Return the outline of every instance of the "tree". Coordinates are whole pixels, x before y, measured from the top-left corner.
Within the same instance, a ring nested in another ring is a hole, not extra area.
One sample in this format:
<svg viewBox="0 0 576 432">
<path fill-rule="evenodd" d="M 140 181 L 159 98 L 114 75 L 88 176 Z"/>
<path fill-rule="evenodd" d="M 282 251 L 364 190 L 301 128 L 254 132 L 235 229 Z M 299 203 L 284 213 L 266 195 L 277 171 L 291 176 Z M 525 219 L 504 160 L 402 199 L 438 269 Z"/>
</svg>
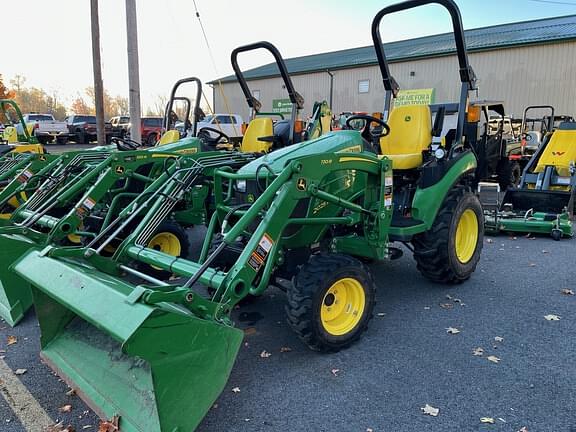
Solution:
<svg viewBox="0 0 576 432">
<path fill-rule="evenodd" d="M 88 105 L 82 97 L 78 94 L 76 98 L 74 100 L 71 105 L 71 110 L 76 114 L 94 114 L 94 108 Z"/>
<path fill-rule="evenodd" d="M 124 115 L 128 113 L 128 98 L 118 95 L 112 97 L 105 88 L 103 97 L 104 101 L 104 108 L 105 118 L 108 119 L 113 116 Z M 92 104 L 92 106 L 95 106 L 95 97 L 94 88 L 91 86 L 86 88 L 85 92 Z"/>
<path fill-rule="evenodd" d="M 0 73 L 0 99 L 12 99 L 14 96 L 14 92 L 9 90 L 4 84 L 2 75 Z M 6 122 L 7 120 L 4 115 L 0 109 L 0 122 Z"/>
</svg>

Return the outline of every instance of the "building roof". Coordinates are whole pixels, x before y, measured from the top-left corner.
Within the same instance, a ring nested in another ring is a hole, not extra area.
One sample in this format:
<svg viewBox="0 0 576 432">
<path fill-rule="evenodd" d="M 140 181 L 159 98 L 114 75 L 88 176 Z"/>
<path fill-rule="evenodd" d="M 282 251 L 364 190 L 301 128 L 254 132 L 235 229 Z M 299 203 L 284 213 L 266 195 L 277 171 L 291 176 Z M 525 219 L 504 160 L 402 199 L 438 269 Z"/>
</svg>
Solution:
<svg viewBox="0 0 576 432">
<path fill-rule="evenodd" d="M 517 46 L 576 40 L 576 15 L 564 16 L 512 23 L 498 25 L 468 30 L 464 31 L 469 52 L 482 51 Z M 291 75 L 318 71 L 342 69 L 377 64 L 374 48 L 370 46 L 342 50 L 293 58 L 284 60 Z M 453 33 L 435 35 L 383 44 L 387 58 L 391 62 L 398 62 L 404 60 L 449 55 L 455 52 Z M 275 62 L 243 72 L 247 80 L 280 76 Z M 233 74 L 220 79 L 223 83 L 237 81 Z M 213 80 L 210 84 L 216 83 L 220 80 Z"/>
</svg>

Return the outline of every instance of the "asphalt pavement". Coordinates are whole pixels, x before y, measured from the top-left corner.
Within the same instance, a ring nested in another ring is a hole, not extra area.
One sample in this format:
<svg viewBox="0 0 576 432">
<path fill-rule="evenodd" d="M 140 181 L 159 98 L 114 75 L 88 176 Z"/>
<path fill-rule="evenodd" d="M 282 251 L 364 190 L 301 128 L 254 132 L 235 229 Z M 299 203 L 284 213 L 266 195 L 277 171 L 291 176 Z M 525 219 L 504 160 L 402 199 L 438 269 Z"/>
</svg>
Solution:
<svg viewBox="0 0 576 432">
<path fill-rule="evenodd" d="M 460 286 L 450 287 L 430 283 L 419 274 L 409 252 L 397 261 L 371 264 L 378 287 L 375 315 L 365 336 L 353 347 L 335 354 L 319 354 L 306 349 L 286 324 L 283 309 L 286 299 L 282 291 L 272 288 L 260 299 L 234 312 L 238 327 L 248 330 L 227 387 L 199 428 L 198 432 L 289 431 L 363 432 L 464 431 L 576 431 L 576 377 L 573 360 L 576 353 L 573 337 L 576 321 L 576 296 L 561 292 L 574 289 L 576 240 L 554 241 L 548 237 L 531 238 L 501 236 L 485 238 L 481 263 L 471 279 Z M 38 359 L 39 331 L 32 311 L 16 329 L 0 326 L 0 353 L 11 369 L 26 368 L 27 372 L 17 377 L 52 418 L 74 426 L 76 431 L 97 430 L 98 420 L 75 395 L 67 395 L 68 388 Z M 0 397 L 0 431 L 23 432 L 23 428 L 4 399 Z M 426 415 L 421 409 L 427 405 L 439 409 L 438 416 Z M 8 336 L 17 336 L 17 343 L 7 346 Z M 193 236 L 197 245 L 203 233 L 198 229 Z M 59 412 L 64 405 L 71 405 L 71 412 Z M 447 328 L 458 329 L 458 334 L 448 334 Z M 482 418 L 494 420 L 493 424 L 480 422 Z M 263 350 L 272 355 L 262 357 Z M 560 319 L 549 321 L 550 315 Z"/>
</svg>

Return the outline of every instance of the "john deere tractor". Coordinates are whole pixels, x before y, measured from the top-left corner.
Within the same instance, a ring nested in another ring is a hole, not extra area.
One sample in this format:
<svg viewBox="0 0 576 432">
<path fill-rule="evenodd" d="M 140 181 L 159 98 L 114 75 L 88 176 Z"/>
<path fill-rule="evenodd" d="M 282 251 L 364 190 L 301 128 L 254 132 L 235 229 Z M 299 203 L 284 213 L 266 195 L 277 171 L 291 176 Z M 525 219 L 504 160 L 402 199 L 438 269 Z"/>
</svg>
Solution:
<svg viewBox="0 0 576 432">
<path fill-rule="evenodd" d="M 412 0 L 383 8 L 373 20 L 372 35 L 386 90 L 384 119 L 367 116 L 355 119 L 365 121 L 364 130 L 327 133 L 316 139 L 287 146 L 259 158 L 236 170 L 225 167 L 213 169 L 211 176 L 214 209 L 198 262 L 172 256 L 148 246 L 153 234 L 174 207 L 185 198 L 183 192 L 194 185 L 206 162 L 177 157 L 149 192 L 134 199 L 110 223 L 113 227 L 96 233 L 87 244 L 76 246 L 50 245 L 23 253 L 10 269 L 32 285 L 34 302 L 42 334 L 42 356 L 102 417 L 120 416 L 120 427 L 125 431 L 190 431 L 196 427 L 224 387 L 242 341 L 243 332 L 234 327 L 230 312 L 244 297 L 261 295 L 276 277 L 288 278 L 286 311 L 289 323 L 305 344 L 314 350 L 328 352 L 344 349 L 359 339 L 372 317 L 376 286 L 364 259 L 385 260 L 401 257 L 400 242 L 412 251 L 422 274 L 433 281 L 454 284 L 468 280 L 480 259 L 483 238 L 482 209 L 471 188 L 478 160 L 462 138 L 469 91 L 475 88 L 474 72 L 469 66 L 459 10 L 453 0 Z M 452 140 L 439 141 L 443 115 L 436 115 L 433 126 L 429 106 L 391 108 L 398 86 L 391 76 L 378 29 L 384 15 L 432 3 L 443 5 L 452 17 L 460 70 L 461 84 L 458 117 Z M 179 276 L 163 281 L 139 270 L 142 263 Z M 129 231 L 129 235 L 117 244 L 116 232 Z M 114 243 L 113 253 L 105 252 Z M 234 59 L 242 49 L 232 52 Z"/>
<path fill-rule="evenodd" d="M 44 153 L 44 148 L 33 134 L 33 125 L 26 123 L 19 107 L 15 101 L 10 99 L 0 99 L 0 113 L 12 123 L 5 128 L 0 136 L 0 156 L 10 152 L 21 153 Z M 15 124 L 20 123 L 22 132 L 19 134 Z"/>
</svg>

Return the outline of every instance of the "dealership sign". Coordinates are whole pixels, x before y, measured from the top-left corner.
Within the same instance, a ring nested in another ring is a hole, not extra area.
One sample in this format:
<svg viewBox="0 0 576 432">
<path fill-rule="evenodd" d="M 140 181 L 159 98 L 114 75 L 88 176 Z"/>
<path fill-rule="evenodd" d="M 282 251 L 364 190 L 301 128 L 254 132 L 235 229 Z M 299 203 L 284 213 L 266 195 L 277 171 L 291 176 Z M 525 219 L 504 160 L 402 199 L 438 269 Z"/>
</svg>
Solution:
<svg viewBox="0 0 576 432">
<path fill-rule="evenodd" d="M 272 112 L 282 114 L 291 114 L 292 110 L 292 104 L 290 100 L 291 99 L 274 99 L 272 103 Z"/>
<path fill-rule="evenodd" d="M 430 88 L 428 89 L 423 89 L 401 90 L 399 91 L 394 103 L 394 106 L 411 105 L 429 105 L 435 102 L 435 88 Z"/>
</svg>

